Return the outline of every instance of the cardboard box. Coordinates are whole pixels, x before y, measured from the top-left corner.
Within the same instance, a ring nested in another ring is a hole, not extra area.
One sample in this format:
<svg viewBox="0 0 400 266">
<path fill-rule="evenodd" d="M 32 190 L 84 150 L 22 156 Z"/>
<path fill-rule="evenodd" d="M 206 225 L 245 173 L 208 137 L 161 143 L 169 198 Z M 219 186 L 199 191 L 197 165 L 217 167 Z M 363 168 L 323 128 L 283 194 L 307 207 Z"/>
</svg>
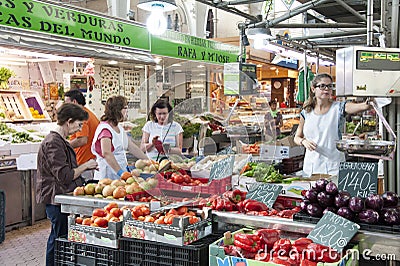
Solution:
<svg viewBox="0 0 400 266">
<path fill-rule="evenodd" d="M 75 223 L 75 215 L 70 215 L 68 218 L 68 240 L 73 242 L 77 242 L 96 245 L 114 248 L 119 248 L 119 239 L 122 234 L 122 228 L 123 222 L 109 222 L 107 228 L 96 227 L 92 226 L 87 226 Z"/>
<path fill-rule="evenodd" d="M 195 224 L 189 224 L 189 217 L 179 217 L 174 219 L 172 225 L 159 224 L 144 222 L 132 219 L 131 212 L 127 211 L 124 212 L 124 216 L 123 237 L 134 238 L 153 241 L 182 246 L 187 245 L 212 233 L 212 223 L 211 210 L 207 210 L 205 213 L 205 217 Z"/>
<path fill-rule="evenodd" d="M 280 194 L 282 196 L 290 197 L 295 198 L 302 198 L 302 196 L 301 192 L 304 190 L 309 190 L 311 187 L 311 182 L 305 179 L 302 181 L 295 181 L 290 184 L 277 183 L 273 183 L 275 184 L 284 186 Z M 239 179 L 239 188 L 243 187 L 248 189 L 251 184 L 256 183 L 257 183 L 256 179 L 252 177 L 248 177 L 242 176 Z"/>
<path fill-rule="evenodd" d="M 286 146 L 291 147 L 300 146 L 298 145 L 294 142 L 294 136 L 287 136 L 287 137 L 280 139 L 276 140 L 276 145 L 279 146 Z"/>
<path fill-rule="evenodd" d="M 225 255 L 224 246 L 223 246 L 225 239 L 224 237 L 209 245 L 209 266 L 219 266 L 223 265 L 230 266 L 238 265 L 255 266 L 275 266 L 279 264 L 277 264 L 270 262 L 266 262 L 260 261 L 239 257 Z M 316 265 L 321 266 L 331 266 L 358 265 L 357 256 L 352 256 L 352 251 L 356 254 L 359 253 L 356 245 L 354 248 L 347 251 L 345 256 L 339 261 L 334 263 L 324 263 L 320 262 Z M 244 230 L 242 229 L 233 233 L 232 234 L 232 238 L 235 233 L 242 232 Z"/>
<path fill-rule="evenodd" d="M 260 158 L 263 159 L 268 159 L 281 160 L 285 158 L 289 158 L 299 156 L 304 154 L 305 150 L 303 146 L 289 146 L 269 145 L 261 144 L 260 147 Z"/>
</svg>

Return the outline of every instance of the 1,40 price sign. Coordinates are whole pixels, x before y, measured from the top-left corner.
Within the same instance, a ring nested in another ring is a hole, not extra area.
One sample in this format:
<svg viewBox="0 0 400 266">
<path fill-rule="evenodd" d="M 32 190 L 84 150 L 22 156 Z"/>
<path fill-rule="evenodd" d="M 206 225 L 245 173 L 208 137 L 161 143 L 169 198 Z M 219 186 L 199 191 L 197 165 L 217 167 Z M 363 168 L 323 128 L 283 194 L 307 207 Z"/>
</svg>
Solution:
<svg viewBox="0 0 400 266">
<path fill-rule="evenodd" d="M 359 225 L 344 218 L 329 211 L 320 219 L 320 220 L 315 227 L 310 233 L 307 237 L 312 240 L 316 243 L 331 247 L 339 252 L 344 248 L 355 234 L 356 234 L 360 227 Z"/>
<path fill-rule="evenodd" d="M 347 191 L 353 196 L 364 198 L 368 197 L 369 194 L 373 194 L 377 193 L 377 189 L 378 163 L 368 163 L 346 162 L 341 162 L 339 170 L 338 185 L 339 190 L 343 191 Z"/>
</svg>

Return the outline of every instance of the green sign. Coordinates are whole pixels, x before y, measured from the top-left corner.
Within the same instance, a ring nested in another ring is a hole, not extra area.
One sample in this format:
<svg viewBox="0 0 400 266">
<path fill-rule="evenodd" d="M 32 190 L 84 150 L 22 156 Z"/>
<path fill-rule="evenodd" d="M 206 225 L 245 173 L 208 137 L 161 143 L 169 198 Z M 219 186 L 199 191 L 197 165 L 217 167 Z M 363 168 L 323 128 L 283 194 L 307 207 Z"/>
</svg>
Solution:
<svg viewBox="0 0 400 266">
<path fill-rule="evenodd" d="M 127 23 L 102 16 L 84 12 L 49 3 L 36 0 L 4 0 L 0 2 L 0 25 L 19 29 L 28 30 L 71 38 L 76 38 L 82 40 L 146 50 L 150 50 L 149 36 L 146 28 L 132 23 Z"/>
<path fill-rule="evenodd" d="M 338 187 L 340 191 L 347 191 L 353 196 L 365 198 L 372 194 L 377 194 L 378 178 L 378 163 L 358 162 L 341 162 L 339 169 L 338 183 Z"/>
<path fill-rule="evenodd" d="M 269 207 L 272 208 L 278 196 L 283 188 L 283 186 L 269 183 L 261 183 L 257 182 L 252 184 L 251 185 L 246 196 L 247 199 L 253 199 L 262 202 Z"/>
<path fill-rule="evenodd" d="M 238 61 L 239 47 L 221 43 L 184 34 L 172 31 L 167 31 L 161 36 L 151 35 L 151 53 L 154 54 L 176 58 L 198 61 L 202 61 L 208 63 L 221 64 Z"/>
<path fill-rule="evenodd" d="M 319 244 L 331 247 L 339 252 L 343 249 L 357 232 L 361 226 L 329 211 L 324 214 L 324 215 L 319 221 L 313 230 L 311 231 L 307 237 L 308 238 Z"/>
</svg>

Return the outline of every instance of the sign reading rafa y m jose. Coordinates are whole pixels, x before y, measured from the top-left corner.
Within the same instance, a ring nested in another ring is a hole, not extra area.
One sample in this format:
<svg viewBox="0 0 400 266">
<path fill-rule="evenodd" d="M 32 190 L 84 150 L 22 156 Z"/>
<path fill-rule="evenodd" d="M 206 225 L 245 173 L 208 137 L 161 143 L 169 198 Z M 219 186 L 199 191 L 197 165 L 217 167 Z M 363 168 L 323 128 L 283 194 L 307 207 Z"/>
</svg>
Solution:
<svg viewBox="0 0 400 266">
<path fill-rule="evenodd" d="M 221 64 L 233 62 L 238 62 L 239 47 L 213 41 L 172 31 L 167 31 L 161 36 L 151 35 L 151 53 L 154 54 L 176 58 L 180 58 L 189 60 L 200 61 L 211 63 Z"/>
<path fill-rule="evenodd" d="M 16 28 L 72 38 L 76 38 L 84 40 L 145 50 L 150 50 L 150 45 L 148 32 L 146 28 L 132 23 L 125 23 L 121 21 L 102 16 L 67 8 L 44 1 L 32 0 L 0 0 L 0 25 Z"/>
</svg>

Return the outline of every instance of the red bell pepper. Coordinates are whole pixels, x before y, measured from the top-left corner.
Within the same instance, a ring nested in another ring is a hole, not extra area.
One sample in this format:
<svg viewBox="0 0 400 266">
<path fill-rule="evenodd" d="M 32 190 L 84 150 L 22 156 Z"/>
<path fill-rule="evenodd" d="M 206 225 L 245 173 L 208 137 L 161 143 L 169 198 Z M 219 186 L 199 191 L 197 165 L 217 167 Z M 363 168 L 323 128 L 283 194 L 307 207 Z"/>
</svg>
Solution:
<svg viewBox="0 0 400 266">
<path fill-rule="evenodd" d="M 228 246 L 224 246 L 224 250 L 226 255 L 238 257 L 239 255 L 239 253 L 237 247 L 233 245 L 226 245 Z"/>
<path fill-rule="evenodd" d="M 273 248 L 274 253 L 277 253 L 278 256 L 287 256 L 289 253 L 291 249 L 292 245 L 291 246 L 291 241 L 288 239 L 283 238 L 281 239 L 280 239 L 274 243 Z"/>
<path fill-rule="evenodd" d="M 265 245 L 270 249 L 274 246 L 274 243 L 280 239 L 280 233 L 278 230 L 274 229 L 260 229 L 256 231 L 256 235 L 257 235 L 260 237 L 261 243 Z"/>
<path fill-rule="evenodd" d="M 242 249 L 243 250 L 253 253 L 256 253 L 260 248 L 260 246 L 255 243 L 254 245 L 247 245 L 237 240 L 234 240 L 234 245 Z"/>
<path fill-rule="evenodd" d="M 306 259 L 317 262 L 321 261 L 330 263 L 339 261 L 340 259 L 340 254 L 336 251 L 326 246 L 314 243 L 310 243 L 307 247 L 305 254 L 306 254 Z"/>
<path fill-rule="evenodd" d="M 262 252 L 260 253 L 258 253 L 256 254 L 254 259 L 260 261 L 268 262 L 270 259 L 270 254 Z"/>
<path fill-rule="evenodd" d="M 272 262 L 280 265 L 289 266 L 296 266 L 297 264 L 296 262 L 288 257 L 280 256 L 274 256 L 274 257 L 272 261 Z"/>
<path fill-rule="evenodd" d="M 233 206 L 232 202 L 228 199 L 222 199 L 223 204 L 224 206 L 224 210 L 227 211 L 231 211 L 233 210 Z"/>
<path fill-rule="evenodd" d="M 304 259 L 301 259 L 300 264 L 300 266 L 317 266 L 318 264 L 319 263 L 315 262 L 302 258 Z"/>
<path fill-rule="evenodd" d="M 224 202 L 222 198 L 218 198 L 216 199 L 215 210 L 218 211 L 222 211 L 224 208 Z"/>
<path fill-rule="evenodd" d="M 244 208 L 246 212 L 251 211 L 267 211 L 269 209 L 264 203 L 254 200 L 249 200 L 246 204 L 245 202 L 245 206 Z M 246 202 L 246 200 L 244 201 Z"/>
</svg>

